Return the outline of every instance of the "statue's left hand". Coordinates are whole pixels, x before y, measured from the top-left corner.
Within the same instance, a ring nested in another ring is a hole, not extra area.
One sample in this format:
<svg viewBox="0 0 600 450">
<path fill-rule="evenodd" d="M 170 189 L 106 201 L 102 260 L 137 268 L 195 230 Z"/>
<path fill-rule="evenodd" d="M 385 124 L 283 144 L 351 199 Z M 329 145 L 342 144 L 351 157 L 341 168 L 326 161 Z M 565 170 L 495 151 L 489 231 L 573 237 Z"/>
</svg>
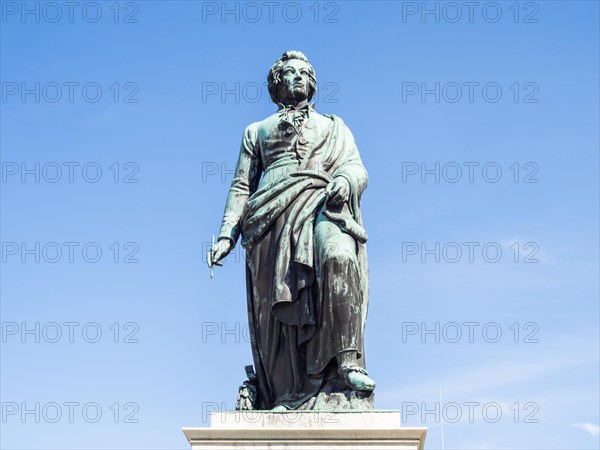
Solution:
<svg viewBox="0 0 600 450">
<path fill-rule="evenodd" d="M 337 177 L 328 185 L 325 191 L 327 198 L 327 202 L 332 205 L 340 205 L 349 200 L 350 192 L 350 186 L 348 181 L 343 177 Z"/>
</svg>

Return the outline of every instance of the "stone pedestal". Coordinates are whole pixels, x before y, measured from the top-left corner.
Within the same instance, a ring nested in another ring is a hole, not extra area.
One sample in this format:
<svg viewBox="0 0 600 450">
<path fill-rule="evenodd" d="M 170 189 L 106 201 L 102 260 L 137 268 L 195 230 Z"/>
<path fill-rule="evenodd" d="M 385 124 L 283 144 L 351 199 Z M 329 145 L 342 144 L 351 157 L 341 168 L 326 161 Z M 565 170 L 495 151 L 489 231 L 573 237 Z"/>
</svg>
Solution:
<svg viewBox="0 0 600 450">
<path fill-rule="evenodd" d="M 182 428 L 193 450 L 269 450 L 300 449 L 389 450 L 393 449 L 412 450 L 423 450 L 427 428 L 400 428 L 401 419 L 399 411 L 342 411 L 338 412 L 316 411 L 290 411 L 284 412 L 262 411 L 226 411 L 212 413 L 210 428 Z"/>
</svg>

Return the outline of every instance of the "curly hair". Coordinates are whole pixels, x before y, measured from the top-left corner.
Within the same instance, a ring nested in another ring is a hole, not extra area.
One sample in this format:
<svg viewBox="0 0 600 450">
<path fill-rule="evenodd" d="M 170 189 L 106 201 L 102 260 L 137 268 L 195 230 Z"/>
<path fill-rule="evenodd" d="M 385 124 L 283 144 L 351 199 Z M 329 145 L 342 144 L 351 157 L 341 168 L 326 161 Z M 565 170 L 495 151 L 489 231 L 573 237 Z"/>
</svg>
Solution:
<svg viewBox="0 0 600 450">
<path fill-rule="evenodd" d="M 296 59 L 306 62 L 309 70 L 309 76 L 308 99 L 310 101 L 316 92 L 316 77 L 315 72 L 307 57 L 302 52 L 293 50 L 290 50 L 283 53 L 283 54 L 273 65 L 270 70 L 267 78 L 268 84 L 268 89 L 271 99 L 275 103 L 280 103 L 281 100 L 280 95 L 280 90 L 282 70 L 285 62 L 289 60 Z"/>
</svg>

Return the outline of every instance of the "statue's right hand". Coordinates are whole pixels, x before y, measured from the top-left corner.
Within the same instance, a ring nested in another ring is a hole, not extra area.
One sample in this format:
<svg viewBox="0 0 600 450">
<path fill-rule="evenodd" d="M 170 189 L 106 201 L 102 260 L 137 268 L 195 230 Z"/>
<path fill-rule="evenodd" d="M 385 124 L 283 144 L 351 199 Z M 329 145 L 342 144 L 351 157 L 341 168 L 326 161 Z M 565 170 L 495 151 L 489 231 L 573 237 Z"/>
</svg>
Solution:
<svg viewBox="0 0 600 450">
<path fill-rule="evenodd" d="M 224 258 L 229 254 L 233 247 L 233 243 L 230 239 L 224 238 L 226 239 L 220 239 L 217 243 L 212 246 L 207 255 L 207 263 L 210 269 L 213 265 L 217 265 L 221 266 L 220 260 Z"/>
</svg>

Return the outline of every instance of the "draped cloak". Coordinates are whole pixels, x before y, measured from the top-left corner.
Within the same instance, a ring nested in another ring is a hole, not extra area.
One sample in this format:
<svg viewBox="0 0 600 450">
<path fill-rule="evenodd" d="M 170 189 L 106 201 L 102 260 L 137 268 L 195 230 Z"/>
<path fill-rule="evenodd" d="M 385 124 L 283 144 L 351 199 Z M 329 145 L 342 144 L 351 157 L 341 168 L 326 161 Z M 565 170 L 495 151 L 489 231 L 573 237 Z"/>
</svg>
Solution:
<svg viewBox="0 0 600 450">
<path fill-rule="evenodd" d="M 296 162 L 278 166 L 277 157 L 269 161 L 266 148 L 276 137 L 266 121 L 250 125 L 245 133 L 219 239 L 228 238 L 236 241 L 240 233 L 246 252 L 247 300 L 252 351 L 258 383 L 258 409 L 269 409 L 281 405 L 295 410 L 318 394 L 332 377 L 337 376 L 336 353 L 346 350 L 356 350 L 359 356 L 358 364 L 364 367 L 363 335 L 368 303 L 368 279 L 365 231 L 362 225 L 360 199 L 367 183 L 367 176 L 351 133 L 342 120 L 335 116 L 321 116 L 321 122 L 313 121 L 312 138 Z M 316 256 L 315 221 L 325 219 L 336 224 L 342 232 L 352 237 L 351 244 L 340 250 L 352 253 L 351 266 L 336 273 L 326 272 Z M 325 187 L 337 177 L 344 177 L 350 185 L 350 198 L 343 208 L 331 212 L 325 201 Z M 331 310 L 336 307 L 324 292 L 329 292 L 323 287 L 334 282 L 350 286 L 347 298 L 335 301 L 349 302 L 350 324 L 339 323 L 339 314 Z M 284 136 L 280 139 L 290 139 L 290 148 L 298 148 L 298 136 Z"/>
</svg>

